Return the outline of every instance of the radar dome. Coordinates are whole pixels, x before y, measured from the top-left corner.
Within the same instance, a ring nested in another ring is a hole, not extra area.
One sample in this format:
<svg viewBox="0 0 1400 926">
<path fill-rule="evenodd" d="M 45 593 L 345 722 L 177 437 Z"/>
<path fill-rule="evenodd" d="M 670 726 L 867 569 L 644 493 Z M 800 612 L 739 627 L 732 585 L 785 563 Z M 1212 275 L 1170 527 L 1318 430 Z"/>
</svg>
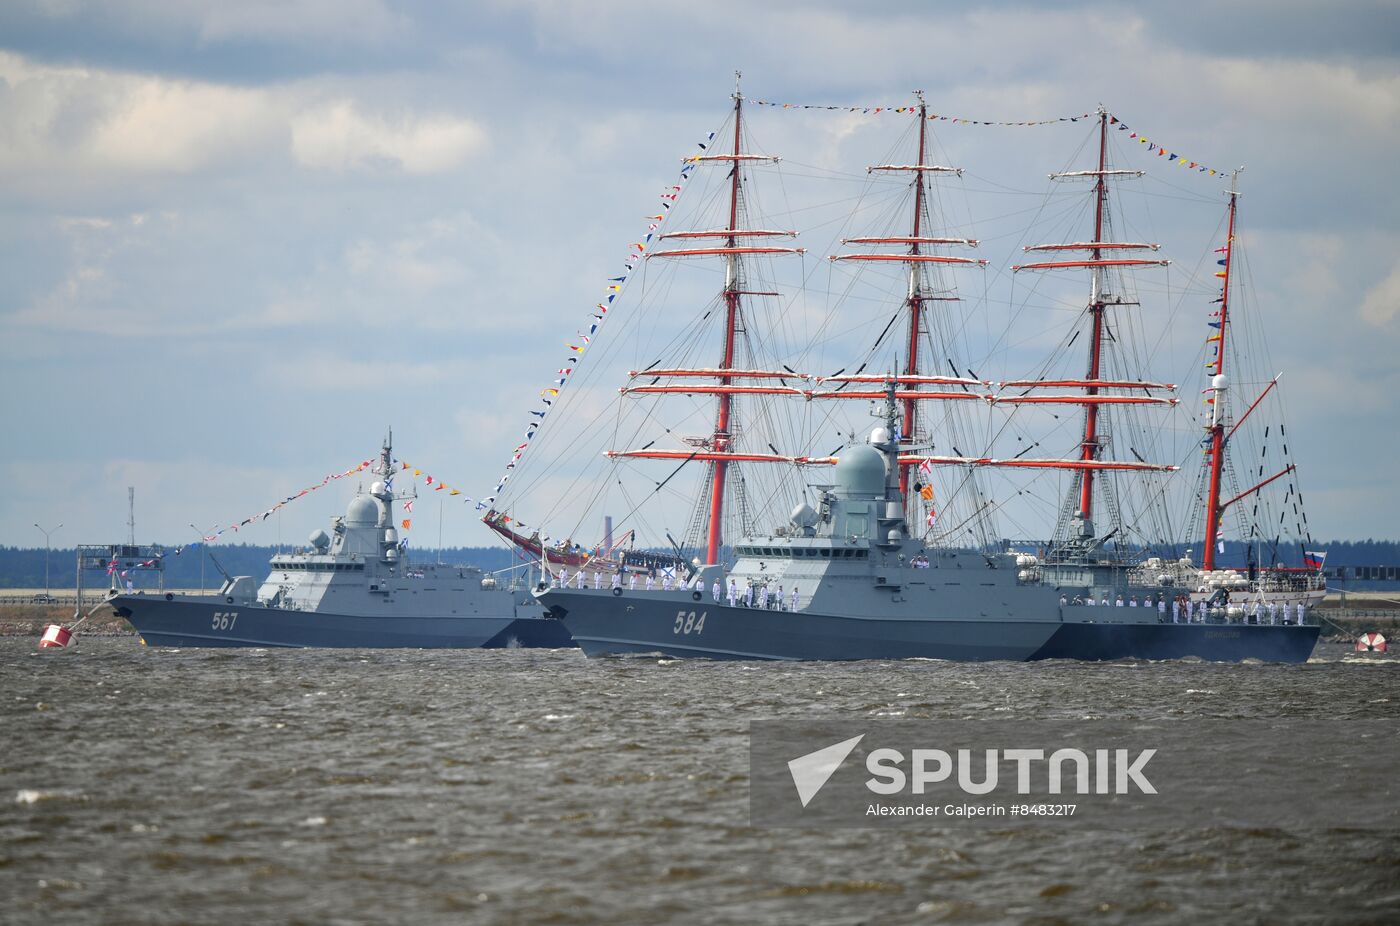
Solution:
<svg viewBox="0 0 1400 926">
<path fill-rule="evenodd" d="M 803 502 L 794 509 L 790 517 L 790 521 L 795 525 L 802 528 L 806 528 L 813 527 L 817 522 L 818 517 L 816 511 L 807 503 Z"/>
<path fill-rule="evenodd" d="M 1228 378 L 1223 374 L 1218 374 L 1212 378 L 1211 384 L 1211 388 L 1218 391 L 1221 390 L 1226 390 L 1228 387 Z"/>
<path fill-rule="evenodd" d="M 886 476 L 885 461 L 882 453 L 867 445 L 855 445 L 839 454 L 835 468 L 835 481 L 838 488 L 849 496 L 883 497 Z"/>
<path fill-rule="evenodd" d="M 381 509 L 380 503 L 374 497 L 367 495 L 359 495 L 352 500 L 347 508 L 346 519 L 346 527 L 374 527 L 378 525 L 380 519 Z"/>
<path fill-rule="evenodd" d="M 329 546 L 330 538 L 324 530 L 318 529 L 311 533 L 309 540 L 312 547 L 318 550 L 324 550 Z"/>
<path fill-rule="evenodd" d="M 869 439 L 869 443 L 873 445 L 888 444 L 891 440 L 891 434 L 889 430 L 881 425 L 872 430 Z"/>
</svg>

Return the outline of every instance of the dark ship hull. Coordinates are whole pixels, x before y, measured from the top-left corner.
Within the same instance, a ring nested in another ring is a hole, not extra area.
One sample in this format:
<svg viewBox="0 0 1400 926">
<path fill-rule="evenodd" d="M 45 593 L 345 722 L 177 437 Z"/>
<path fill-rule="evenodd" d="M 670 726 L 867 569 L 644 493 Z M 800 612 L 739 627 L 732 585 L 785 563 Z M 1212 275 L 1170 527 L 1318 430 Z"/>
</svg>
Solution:
<svg viewBox="0 0 1400 926">
<path fill-rule="evenodd" d="M 567 630 L 558 622 L 544 617 L 516 617 L 507 606 L 503 613 L 441 616 L 369 616 L 265 607 L 255 604 L 231 604 L 219 596 L 165 598 L 145 595 L 119 595 L 110 601 L 117 613 L 131 622 L 145 644 L 153 646 L 202 647 L 448 648 L 573 647 Z"/>
<path fill-rule="evenodd" d="M 654 652 L 676 657 L 752 660 L 884 660 L 917 658 L 969 661 L 1069 659 L 1095 661 L 1125 659 L 1162 660 L 1191 658 L 1227 662 L 1252 661 L 1304 663 L 1313 651 L 1321 628 L 1315 625 L 1283 626 L 1229 623 L 1178 624 L 1127 620 L 1121 623 L 1062 620 L 1053 607 L 1045 619 L 926 617 L 881 618 L 736 607 L 713 603 L 707 595 L 696 601 L 690 593 L 611 595 L 603 591 L 549 589 L 538 596 L 588 656 Z"/>
</svg>

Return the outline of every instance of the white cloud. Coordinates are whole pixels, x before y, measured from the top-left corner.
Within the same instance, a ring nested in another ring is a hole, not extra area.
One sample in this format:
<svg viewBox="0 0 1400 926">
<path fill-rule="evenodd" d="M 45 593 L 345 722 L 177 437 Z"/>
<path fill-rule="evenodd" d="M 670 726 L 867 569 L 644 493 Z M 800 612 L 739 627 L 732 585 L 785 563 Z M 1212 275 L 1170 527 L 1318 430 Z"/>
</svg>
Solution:
<svg viewBox="0 0 1400 926">
<path fill-rule="evenodd" d="M 437 364 L 390 360 L 353 358 L 326 351 L 317 351 L 301 358 L 294 364 L 275 363 L 266 372 L 267 380 L 276 385 L 301 392 L 320 392 L 342 394 L 359 390 L 380 388 L 398 390 L 438 385 L 449 378 L 448 370 Z"/>
<path fill-rule="evenodd" d="M 117 77 L 124 86 L 119 98 L 98 120 L 87 142 L 88 160 L 107 167 L 132 170 L 189 172 L 223 160 L 234 160 L 277 145 L 285 135 L 284 121 L 266 92 L 190 82 L 176 82 L 146 78 Z"/>
<path fill-rule="evenodd" d="M 484 145 L 487 132 L 474 120 L 441 113 L 421 113 L 404 106 L 382 114 L 348 96 L 327 103 L 315 89 L 298 84 L 253 88 L 124 72 L 40 64 L 9 52 L 0 54 L 0 104 L 0 168 L 71 176 L 81 170 L 84 182 L 95 182 L 110 172 L 192 173 L 230 163 L 248 164 L 290 158 L 312 170 L 385 169 L 414 174 L 429 174 L 454 169 Z"/>
<path fill-rule="evenodd" d="M 404 116 L 393 118 L 365 115 L 352 102 L 343 100 L 297 114 L 292 121 L 292 150 L 298 162 L 307 167 L 332 170 L 381 167 L 390 164 L 413 174 L 435 173 L 456 167 L 483 145 L 486 133 L 471 120 L 442 116 Z"/>
<path fill-rule="evenodd" d="M 1360 314 L 1363 320 L 1377 327 L 1388 327 L 1400 311 L 1400 261 L 1398 261 L 1386 278 L 1368 290 L 1361 305 Z"/>
</svg>

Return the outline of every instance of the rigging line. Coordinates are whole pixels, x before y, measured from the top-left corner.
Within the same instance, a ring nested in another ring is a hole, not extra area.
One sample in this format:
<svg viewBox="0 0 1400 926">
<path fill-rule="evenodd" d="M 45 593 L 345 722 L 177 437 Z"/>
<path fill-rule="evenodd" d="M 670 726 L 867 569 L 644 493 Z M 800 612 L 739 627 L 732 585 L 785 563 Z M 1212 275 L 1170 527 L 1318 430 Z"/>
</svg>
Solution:
<svg viewBox="0 0 1400 926">
<path fill-rule="evenodd" d="M 552 440 L 558 432 L 557 427 L 551 427 L 547 434 L 543 422 L 537 430 L 534 443 L 537 457 L 550 446 Z M 506 490 L 522 491 L 521 486 L 527 483 L 532 486 L 538 484 L 538 480 L 518 480 L 522 468 L 517 467 L 515 474 L 496 500 L 501 501 L 503 497 L 513 497 L 515 493 Z M 545 419 L 546 423 L 562 415 L 572 407 L 572 403 L 557 401 Z M 610 406 L 605 406 L 589 419 L 586 431 L 590 431 L 610 410 Z M 572 489 L 576 487 L 583 474 L 582 471 L 568 488 Z M 578 376 L 577 370 L 570 378 Z M 545 475 L 545 471 L 541 471 L 541 478 Z M 573 394 L 578 394 L 576 389 Z"/>
<path fill-rule="evenodd" d="M 616 410 L 619 416 L 613 427 L 613 435 L 617 436 L 617 430 L 623 410 L 619 404 L 614 403 L 604 407 L 589 422 L 590 426 L 599 420 L 612 409 Z M 537 446 L 537 455 L 544 449 L 548 447 L 551 439 L 563 433 L 559 431 L 557 425 L 552 427 L 549 433 L 542 435 L 545 439 L 539 443 L 544 447 Z M 537 484 L 539 479 L 520 481 L 513 479 L 507 488 L 514 487 L 514 491 L 518 492 L 529 485 Z M 569 488 L 571 490 L 576 488 L 581 480 L 592 471 L 586 467 L 577 474 Z M 556 405 L 552 417 L 558 418 L 567 409 L 561 405 Z M 570 493 L 565 493 L 560 499 L 568 498 Z M 550 510 L 557 511 L 558 506 L 554 505 Z M 541 477 L 549 473 L 542 470 Z M 507 491 L 503 490 L 502 496 L 507 495 Z M 591 426 L 586 430 L 592 430 Z M 639 430 L 641 425 L 637 425 Z"/>
<path fill-rule="evenodd" d="M 546 418 L 555 418 L 562 415 L 572 408 L 576 396 L 581 388 L 592 380 L 606 367 L 606 363 L 615 351 L 614 345 L 605 339 L 600 351 L 596 345 L 573 366 L 573 370 Z M 553 426 L 546 431 L 543 421 L 537 431 L 534 457 L 541 453 L 542 444 L 547 446 L 557 431 Z M 638 302 L 646 302 L 645 270 L 643 270 L 642 292 Z M 516 467 L 515 477 L 520 476 L 520 468 Z M 600 412 L 592 421 L 596 420 L 605 412 Z M 510 484 L 516 483 L 517 479 L 513 477 Z M 591 361 L 585 365 L 584 358 Z M 622 311 L 623 318 L 628 314 Z M 600 324 L 599 334 L 603 330 Z M 504 488 L 501 494 L 507 494 Z"/>
<path fill-rule="evenodd" d="M 1001 334 L 991 346 L 988 353 L 995 353 L 1004 346 L 1006 337 L 1016 326 L 1025 310 L 1024 307 L 1015 308 L 1014 294 L 1017 278 L 1013 275 L 1011 279 L 1012 296 L 1008 298 L 1008 305 L 1013 307 L 1010 322 Z M 1013 247 L 1024 244 L 1030 233 L 1030 229 L 1035 227 L 1039 222 L 1051 200 L 1051 193 L 1048 187 L 1039 206 L 1035 211 L 1035 216 L 1016 241 Z M 1030 286 L 1031 293 L 1036 293 L 1043 282 L 1043 277 L 1036 277 Z M 1081 214 L 1085 207 L 1081 204 L 1080 210 Z"/>
</svg>

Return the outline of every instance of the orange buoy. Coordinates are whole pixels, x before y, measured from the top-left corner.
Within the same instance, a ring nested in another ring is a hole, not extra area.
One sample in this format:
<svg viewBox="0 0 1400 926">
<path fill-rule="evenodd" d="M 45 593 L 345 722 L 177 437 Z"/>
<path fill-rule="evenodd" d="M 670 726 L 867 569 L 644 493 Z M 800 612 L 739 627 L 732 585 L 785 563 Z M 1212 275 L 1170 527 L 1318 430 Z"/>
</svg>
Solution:
<svg viewBox="0 0 1400 926">
<path fill-rule="evenodd" d="M 1387 652 L 1388 648 L 1386 639 L 1380 632 L 1369 632 L 1362 635 L 1356 642 L 1355 652 L 1377 652 L 1382 653 Z"/>
<path fill-rule="evenodd" d="M 40 648 L 65 648 L 71 643 L 73 635 L 71 631 L 58 624 L 48 624 L 45 629 L 40 642 Z"/>
</svg>

